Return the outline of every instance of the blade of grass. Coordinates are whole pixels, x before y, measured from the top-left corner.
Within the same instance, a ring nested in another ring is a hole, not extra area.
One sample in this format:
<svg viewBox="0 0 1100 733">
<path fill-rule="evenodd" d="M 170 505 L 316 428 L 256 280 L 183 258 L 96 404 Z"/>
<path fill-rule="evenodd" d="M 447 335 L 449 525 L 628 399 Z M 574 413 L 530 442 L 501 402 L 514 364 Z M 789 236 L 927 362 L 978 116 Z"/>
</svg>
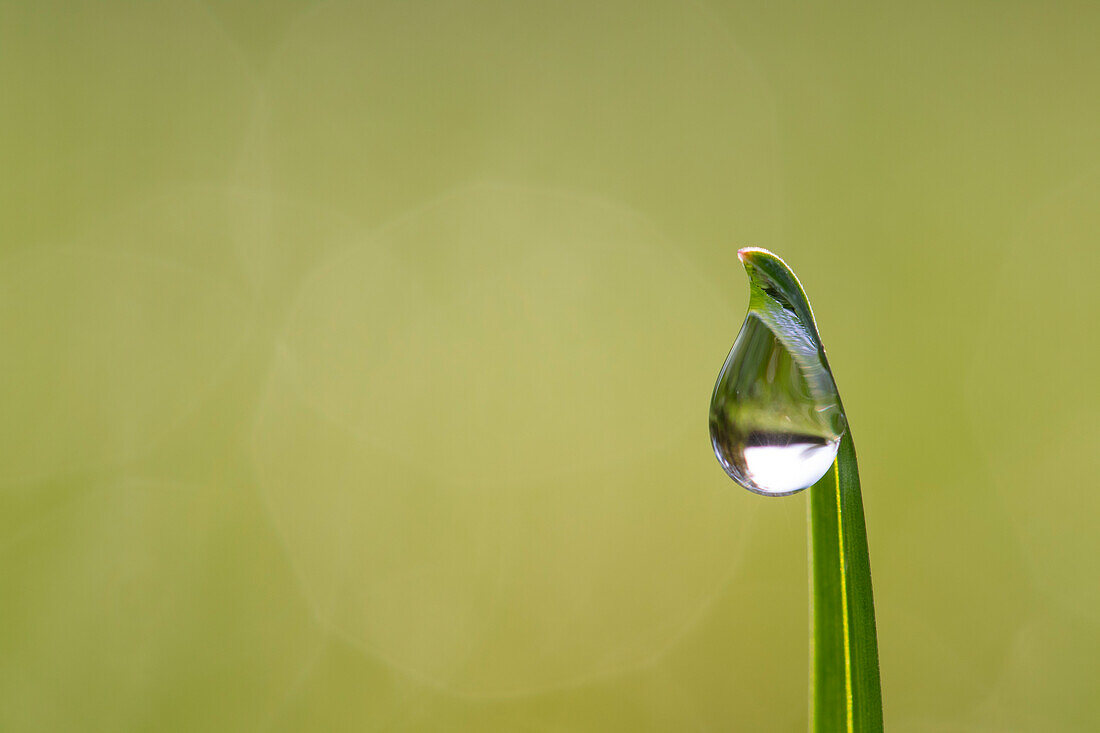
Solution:
<svg viewBox="0 0 1100 733">
<path fill-rule="evenodd" d="M 813 730 L 822 733 L 873 733 L 883 730 L 883 724 L 877 640 L 866 530 L 854 445 L 849 427 L 843 435 L 833 466 L 810 490 L 813 628 Z M 781 258 L 762 248 L 743 248 L 738 254 L 751 281 L 750 311 L 761 317 L 801 362 L 822 364 L 833 389 L 832 375 L 810 303 L 796 275 Z"/>
<path fill-rule="evenodd" d="M 853 440 L 849 431 L 844 436 L 832 468 L 810 491 L 811 541 L 813 563 L 814 675 L 813 729 L 821 733 L 870 733 L 883 730 L 883 725 L 875 617 L 864 516 Z"/>
</svg>

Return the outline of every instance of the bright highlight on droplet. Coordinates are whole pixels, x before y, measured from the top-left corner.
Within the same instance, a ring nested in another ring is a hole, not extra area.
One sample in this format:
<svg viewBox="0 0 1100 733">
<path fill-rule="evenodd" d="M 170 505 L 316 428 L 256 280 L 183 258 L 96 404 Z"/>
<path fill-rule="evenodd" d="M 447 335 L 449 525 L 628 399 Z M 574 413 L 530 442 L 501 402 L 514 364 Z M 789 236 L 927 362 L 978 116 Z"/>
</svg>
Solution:
<svg viewBox="0 0 1100 733">
<path fill-rule="evenodd" d="M 782 446 L 746 447 L 743 452 L 744 465 L 747 476 L 756 488 L 768 493 L 785 494 L 798 491 L 815 483 L 829 470 L 839 448 L 839 440 L 822 444 L 798 443 Z"/>
</svg>

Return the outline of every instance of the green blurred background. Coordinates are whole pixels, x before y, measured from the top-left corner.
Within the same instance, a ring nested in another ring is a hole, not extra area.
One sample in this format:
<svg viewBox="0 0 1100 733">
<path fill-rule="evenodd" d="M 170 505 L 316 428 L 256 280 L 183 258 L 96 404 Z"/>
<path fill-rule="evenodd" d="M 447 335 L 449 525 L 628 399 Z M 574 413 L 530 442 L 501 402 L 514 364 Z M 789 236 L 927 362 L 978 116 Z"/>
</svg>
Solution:
<svg viewBox="0 0 1100 733">
<path fill-rule="evenodd" d="M 756 3 L 742 2 L 78 2 L 6 0 L 0 11 L 0 729 L 8 731 L 801 731 L 806 727 L 809 659 L 805 495 L 767 500 L 732 485 L 710 453 L 706 416 L 712 384 L 743 317 L 748 289 L 734 250 L 748 244 L 775 249 L 798 271 L 813 302 L 859 447 L 878 613 L 886 723 L 892 732 L 1093 731 L 1100 729 L 1100 543 L 1097 242 L 1100 231 L 1100 6 L 1089 2 Z"/>
</svg>

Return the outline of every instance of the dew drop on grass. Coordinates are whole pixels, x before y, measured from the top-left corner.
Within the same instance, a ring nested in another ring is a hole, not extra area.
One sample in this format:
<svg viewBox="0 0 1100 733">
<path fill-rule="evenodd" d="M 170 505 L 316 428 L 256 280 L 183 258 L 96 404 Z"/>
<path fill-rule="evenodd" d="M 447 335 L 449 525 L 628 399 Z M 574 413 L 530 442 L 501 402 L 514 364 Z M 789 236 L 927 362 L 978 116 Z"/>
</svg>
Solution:
<svg viewBox="0 0 1100 733">
<path fill-rule="evenodd" d="M 716 456 L 728 475 L 742 486 L 757 493 L 777 496 L 798 492 L 816 483 L 830 469 L 846 426 L 835 385 L 815 343 L 793 312 L 777 306 L 764 313 L 751 309 L 719 374 L 712 399 L 709 416 L 711 440 Z"/>
</svg>

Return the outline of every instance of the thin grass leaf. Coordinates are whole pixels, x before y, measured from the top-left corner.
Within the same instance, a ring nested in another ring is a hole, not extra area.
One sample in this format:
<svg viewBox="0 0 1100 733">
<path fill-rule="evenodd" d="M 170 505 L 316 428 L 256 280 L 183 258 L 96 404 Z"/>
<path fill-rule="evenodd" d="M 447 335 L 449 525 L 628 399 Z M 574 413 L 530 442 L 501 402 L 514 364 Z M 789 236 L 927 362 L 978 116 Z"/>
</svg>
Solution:
<svg viewBox="0 0 1100 733">
<path fill-rule="evenodd" d="M 813 569 L 813 602 L 814 690 L 813 729 L 820 732 L 846 731 L 853 733 L 882 731 L 883 724 L 876 629 L 866 530 L 853 440 L 849 430 L 842 438 L 838 454 L 831 470 L 810 489 L 811 541 Z"/>
<path fill-rule="evenodd" d="M 750 304 L 745 323 L 716 383 L 711 409 L 711 434 L 716 454 L 729 475 L 745 487 L 762 494 L 779 496 L 800 490 L 816 480 L 810 490 L 813 627 L 813 730 L 823 733 L 873 733 L 883 729 L 875 617 L 864 515 L 852 436 L 807 296 L 793 271 L 777 256 L 763 249 L 747 248 L 738 253 L 750 279 Z M 747 457 L 753 446 L 759 447 L 760 436 L 771 437 L 778 448 L 794 456 L 808 456 L 800 470 L 808 473 L 805 482 L 779 474 L 771 463 L 773 483 L 759 479 Z M 824 450 L 836 450 L 831 466 L 819 460 Z M 776 438 L 779 424 L 786 432 Z"/>
</svg>

